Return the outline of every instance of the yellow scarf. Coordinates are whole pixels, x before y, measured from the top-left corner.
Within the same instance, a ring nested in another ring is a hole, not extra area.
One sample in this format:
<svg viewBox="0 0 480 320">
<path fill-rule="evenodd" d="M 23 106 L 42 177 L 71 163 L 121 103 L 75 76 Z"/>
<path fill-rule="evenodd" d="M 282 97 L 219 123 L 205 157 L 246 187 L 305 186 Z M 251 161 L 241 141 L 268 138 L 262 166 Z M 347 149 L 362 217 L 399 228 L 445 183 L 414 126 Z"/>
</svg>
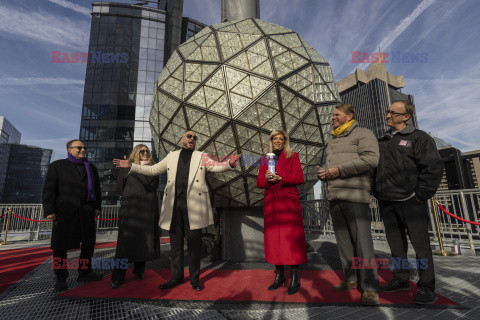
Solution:
<svg viewBox="0 0 480 320">
<path fill-rule="evenodd" d="M 341 134 L 347 130 L 351 128 L 351 127 L 355 121 L 353 119 L 349 121 L 338 127 L 332 131 L 332 134 L 336 137 L 337 137 Z"/>
</svg>

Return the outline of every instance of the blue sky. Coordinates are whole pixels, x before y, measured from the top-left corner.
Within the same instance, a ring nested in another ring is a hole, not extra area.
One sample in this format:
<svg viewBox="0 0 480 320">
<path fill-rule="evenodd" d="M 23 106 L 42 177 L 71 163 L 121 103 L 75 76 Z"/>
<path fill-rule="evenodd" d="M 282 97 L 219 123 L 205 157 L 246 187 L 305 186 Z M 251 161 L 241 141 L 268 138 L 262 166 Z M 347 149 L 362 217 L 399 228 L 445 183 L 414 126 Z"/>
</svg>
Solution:
<svg viewBox="0 0 480 320">
<path fill-rule="evenodd" d="M 359 68 L 366 69 L 368 64 L 352 63 L 352 51 L 373 52 L 380 46 L 383 51 L 389 53 L 396 51 L 428 54 L 427 63 L 386 63 L 387 71 L 396 75 L 404 75 L 406 87 L 401 91 L 414 95 L 420 128 L 442 138 L 463 151 L 480 150 L 479 136 L 480 102 L 480 7 L 477 0 L 367 0 L 261 0 L 261 18 L 292 29 L 304 37 L 331 65 L 336 82 Z M 65 157 L 65 142 L 74 136 L 78 138 L 86 63 L 68 64 L 52 63 L 51 51 L 74 52 L 87 52 L 90 27 L 91 1 L 70 0 L 0 0 L 0 114 L 6 117 L 22 134 L 22 143 L 55 149 L 55 159 Z M 220 0 L 184 0 L 184 15 L 209 24 L 218 23 L 220 19 Z"/>
</svg>

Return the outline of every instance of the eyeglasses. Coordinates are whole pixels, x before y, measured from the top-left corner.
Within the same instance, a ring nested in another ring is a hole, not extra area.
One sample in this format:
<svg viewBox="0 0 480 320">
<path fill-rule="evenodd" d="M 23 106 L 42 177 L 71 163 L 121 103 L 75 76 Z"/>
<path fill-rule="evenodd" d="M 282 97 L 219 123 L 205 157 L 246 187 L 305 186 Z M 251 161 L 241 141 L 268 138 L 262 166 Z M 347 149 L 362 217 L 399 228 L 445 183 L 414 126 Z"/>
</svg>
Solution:
<svg viewBox="0 0 480 320">
<path fill-rule="evenodd" d="M 87 151 L 87 147 L 77 146 L 73 146 L 69 148 L 71 149 L 75 148 L 79 151 L 81 151 L 83 148 L 86 152 Z"/>
<path fill-rule="evenodd" d="M 140 150 L 140 154 L 143 154 L 141 155 L 146 154 L 150 154 L 150 151 L 148 150 Z"/>
<path fill-rule="evenodd" d="M 392 117 L 394 117 L 398 115 L 405 115 L 408 113 L 399 113 L 394 111 L 388 110 L 387 114 L 391 114 Z"/>
<path fill-rule="evenodd" d="M 186 136 L 187 139 L 192 139 L 192 138 L 196 141 L 198 138 L 196 135 L 188 134 Z"/>
</svg>

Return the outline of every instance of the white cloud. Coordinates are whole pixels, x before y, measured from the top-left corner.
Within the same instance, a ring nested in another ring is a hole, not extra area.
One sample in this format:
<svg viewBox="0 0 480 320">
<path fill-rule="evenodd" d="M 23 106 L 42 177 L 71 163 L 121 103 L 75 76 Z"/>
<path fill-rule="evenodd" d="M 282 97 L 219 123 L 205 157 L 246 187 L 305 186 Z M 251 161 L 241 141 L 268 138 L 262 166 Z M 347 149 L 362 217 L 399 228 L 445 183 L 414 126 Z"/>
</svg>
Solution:
<svg viewBox="0 0 480 320">
<path fill-rule="evenodd" d="M 0 4 L 0 31 L 19 37 L 50 43 L 58 47 L 69 47 L 84 51 L 88 49 L 89 33 L 84 31 L 89 30 L 89 24 L 85 22 L 74 21 L 65 17 L 54 15 L 45 11 L 28 11 L 4 6 Z"/>
<path fill-rule="evenodd" d="M 0 78 L 0 86 L 19 86 L 42 85 L 84 85 L 84 80 L 73 79 L 61 78 Z"/>
<path fill-rule="evenodd" d="M 431 132 L 436 136 L 449 142 L 454 146 L 464 151 L 468 151 L 474 149 L 480 149 L 480 143 L 478 139 L 479 130 L 476 122 L 480 117 L 480 108 L 478 108 L 478 101 L 480 101 L 480 78 L 470 77 L 466 74 L 465 76 L 454 79 L 408 79 L 408 86 L 411 90 L 415 98 L 420 129 Z M 479 67 L 472 66 L 472 70 Z"/>
<path fill-rule="evenodd" d="M 46 0 L 53 3 L 54 3 L 58 5 L 72 10 L 85 15 L 89 17 L 91 17 L 91 12 L 88 8 L 63 0 Z"/>
<path fill-rule="evenodd" d="M 386 36 L 375 48 L 379 48 L 383 51 L 391 45 L 410 25 L 417 19 L 419 15 L 425 11 L 428 7 L 434 3 L 434 0 L 424 0 L 415 8 L 416 9 L 405 18 L 401 20 L 397 27 Z M 362 63 L 358 68 L 363 70 L 371 64 L 369 63 Z M 351 73 L 352 73 L 356 70 L 354 68 Z"/>
</svg>

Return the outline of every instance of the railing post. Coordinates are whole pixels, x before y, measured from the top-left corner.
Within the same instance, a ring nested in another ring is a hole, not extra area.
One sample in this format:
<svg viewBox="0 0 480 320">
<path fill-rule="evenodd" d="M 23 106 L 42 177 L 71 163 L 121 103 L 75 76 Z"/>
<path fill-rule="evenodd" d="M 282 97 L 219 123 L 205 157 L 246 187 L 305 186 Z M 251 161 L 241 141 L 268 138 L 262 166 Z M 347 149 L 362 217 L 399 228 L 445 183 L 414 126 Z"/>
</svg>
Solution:
<svg viewBox="0 0 480 320">
<path fill-rule="evenodd" d="M 469 218 L 467 212 L 468 214 L 468 208 L 466 204 L 464 193 L 463 191 L 460 192 L 461 204 L 463 213 L 463 217 L 464 219 L 468 219 Z M 467 232 L 468 239 L 470 243 L 470 248 L 475 255 L 475 248 L 472 235 L 472 228 L 470 224 L 468 223 L 464 223 L 466 224 Z"/>
<path fill-rule="evenodd" d="M 7 220 L 5 229 L 4 234 L 4 240 L 0 245 L 5 245 L 10 244 L 7 241 L 8 231 L 11 218 L 12 211 L 11 208 L 8 208 L 7 211 Z"/>
</svg>

